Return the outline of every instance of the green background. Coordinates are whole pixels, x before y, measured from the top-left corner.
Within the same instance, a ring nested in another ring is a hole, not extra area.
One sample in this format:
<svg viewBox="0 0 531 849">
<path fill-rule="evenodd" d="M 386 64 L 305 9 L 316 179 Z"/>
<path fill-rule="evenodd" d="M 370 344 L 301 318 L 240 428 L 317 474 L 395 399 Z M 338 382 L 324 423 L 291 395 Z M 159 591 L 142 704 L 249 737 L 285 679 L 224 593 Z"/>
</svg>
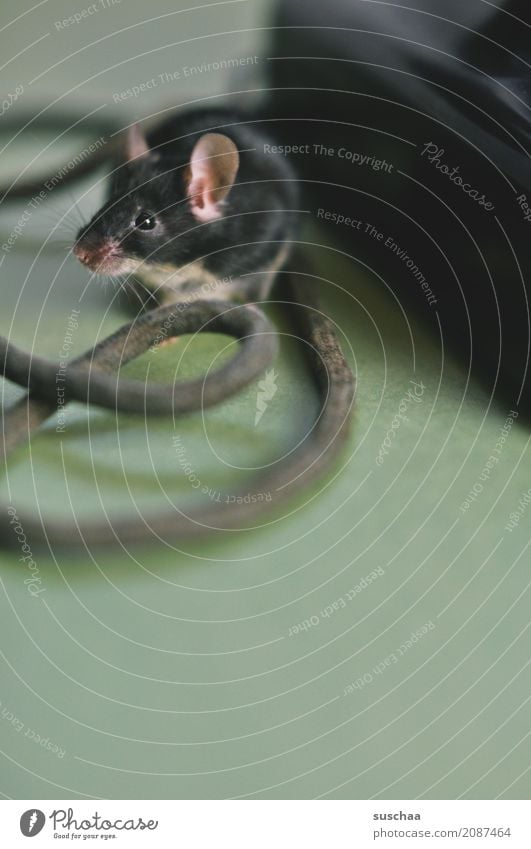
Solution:
<svg viewBox="0 0 531 849">
<path fill-rule="evenodd" d="M 17 552 L 1 554 L 0 792 L 11 798 L 309 798 L 525 798 L 529 796 L 529 524 L 530 508 L 511 532 L 504 527 L 530 485 L 528 427 L 516 420 L 481 494 L 464 513 L 460 508 L 491 455 L 510 410 L 491 400 L 414 317 L 405 315 L 369 268 L 326 246 L 312 254 L 327 311 L 337 323 L 359 382 L 351 438 L 340 463 L 328 477 L 252 530 L 172 547 L 163 543 L 114 551 L 34 552 L 44 592 L 32 599 L 23 580 L 29 575 Z M 257 383 L 220 407 L 179 421 L 149 421 L 71 405 L 65 434 L 58 436 L 53 419 L 10 459 L 1 497 L 19 511 L 67 516 L 117 509 L 149 509 L 199 498 L 180 467 L 172 440 L 177 433 L 201 482 L 222 493 L 249 468 L 279 456 L 307 430 L 318 405 L 299 347 L 279 305 L 267 309 L 284 332 L 276 365 L 278 390 L 255 428 Z M 108 73 L 109 66 L 180 38 L 262 26 L 266 7 L 249 3 L 185 13 L 174 23 L 145 24 L 102 42 L 108 33 L 147 18 L 145 4 L 124 2 L 60 33 L 53 22 L 73 11 L 70 5 L 49 2 L 8 28 L 13 55 L 48 31 L 49 37 L 8 67 L 13 86 L 62 61 L 31 86 L 25 106 L 73 86 L 66 105 L 109 103 L 109 92 L 133 84 L 131 66 Z M 98 197 L 76 190 L 80 208 L 61 220 L 73 197 L 53 194 L 32 217 L 0 269 L 3 301 L 0 330 L 22 346 L 57 358 L 72 308 L 81 309 L 74 344 L 76 354 L 131 317 L 112 286 L 92 282 L 64 249 Z M 205 336 L 166 347 L 127 366 L 130 375 L 166 380 L 198 373 L 226 352 L 227 339 Z M 192 46 L 133 62 L 136 82 L 173 67 L 261 50 L 261 31 L 194 41 Z M 156 92 L 161 104 L 239 88 L 242 80 L 220 74 Z M 412 379 L 425 385 L 420 403 L 411 403 L 381 468 L 375 458 Z M 115 109 L 133 118 L 153 111 L 152 101 L 139 98 Z M 8 233 L 23 206 L 1 211 L 2 234 Z M 13 170 L 28 159 L 28 148 L 21 144 L 9 151 Z M 348 601 L 348 593 L 376 568 L 379 576 Z M 37 745 L 34 733 L 60 747 L 63 758 Z M 428 622 L 431 628 L 399 655 L 407 639 Z M 302 238 L 319 245 L 322 233 L 308 225 Z M 307 619 L 315 624 L 290 636 L 290 629 Z M 150 16 L 170 11 L 163 4 L 151 3 Z M 344 694 L 349 684 L 365 678 L 365 684 Z M 38 250 L 52 230 L 51 246 Z M 8 386 L 5 400 L 19 392 Z"/>
</svg>

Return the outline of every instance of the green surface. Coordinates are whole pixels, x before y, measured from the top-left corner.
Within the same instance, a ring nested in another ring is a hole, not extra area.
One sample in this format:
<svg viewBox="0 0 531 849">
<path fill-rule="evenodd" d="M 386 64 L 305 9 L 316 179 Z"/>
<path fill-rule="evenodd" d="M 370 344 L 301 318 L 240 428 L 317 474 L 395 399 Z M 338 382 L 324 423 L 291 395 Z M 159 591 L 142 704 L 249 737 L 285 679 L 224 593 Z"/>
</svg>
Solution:
<svg viewBox="0 0 531 849">
<path fill-rule="evenodd" d="M 320 252 L 324 302 L 353 349 L 347 354 L 359 377 L 356 409 L 350 446 L 334 474 L 255 530 L 173 548 L 162 544 L 111 553 L 35 555 L 44 592 L 32 599 L 24 582 L 28 569 L 13 555 L 2 554 L 1 785 L 5 796 L 24 798 L 90 797 L 153 798 L 269 797 L 522 798 L 529 796 L 529 603 L 524 594 L 529 582 L 529 510 L 511 532 L 504 528 L 529 484 L 528 429 L 516 421 L 480 494 L 465 513 L 460 509 L 499 439 L 508 411 L 491 405 L 478 387 L 471 385 L 463 396 L 467 378 L 446 354 L 443 371 L 438 345 L 414 322 L 409 330 L 400 311 L 368 272 L 331 251 Z M 58 435 L 52 422 L 12 459 L 1 492 L 20 512 L 37 507 L 48 514 L 90 511 L 143 508 L 197 498 L 175 456 L 173 424 L 124 416 L 76 407 L 68 414 L 66 434 Z M 284 335 L 276 367 L 278 391 L 255 429 L 256 384 L 217 409 L 179 421 L 178 432 L 200 480 L 221 493 L 245 469 L 279 455 L 306 429 L 317 404 L 295 341 Z M 33 256 L 18 253 L 4 262 L 3 280 L 12 279 L 0 325 L 20 344 L 56 357 L 72 307 L 81 309 L 75 351 L 94 343 L 96 327 L 106 334 L 128 316 L 97 283 L 83 294 L 87 276 L 70 258 L 58 273 L 63 257 L 45 253 L 21 289 Z M 229 341 L 211 336 L 166 347 L 127 368 L 135 374 L 170 380 L 181 357 L 180 377 L 204 369 Z M 375 459 L 412 380 L 424 384 L 418 403 L 411 400 L 382 465 Z M 57 754 L 40 747 L 33 732 L 61 747 Z M 376 569 L 374 580 L 363 589 L 359 582 Z M 419 628 L 421 636 L 408 646 L 404 642 Z M 312 625 L 294 633 L 305 619 Z"/>
</svg>

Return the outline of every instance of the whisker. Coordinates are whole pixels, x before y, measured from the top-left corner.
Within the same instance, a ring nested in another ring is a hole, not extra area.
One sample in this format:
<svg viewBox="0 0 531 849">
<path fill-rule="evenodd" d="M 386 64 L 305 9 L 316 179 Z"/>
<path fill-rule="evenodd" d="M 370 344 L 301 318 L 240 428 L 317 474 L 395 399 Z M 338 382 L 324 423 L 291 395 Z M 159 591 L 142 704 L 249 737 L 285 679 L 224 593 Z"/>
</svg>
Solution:
<svg viewBox="0 0 531 849">
<path fill-rule="evenodd" d="M 157 306 L 160 305 L 154 293 L 144 283 L 139 277 L 135 277 L 135 286 L 141 288 L 147 296 L 149 300 L 153 300 Z"/>
<path fill-rule="evenodd" d="M 81 228 L 85 227 L 85 217 L 81 211 L 78 198 L 76 197 L 71 188 L 67 188 L 67 193 L 69 197 L 72 202 L 72 211 L 77 215 L 78 221 L 78 226 Z"/>
<path fill-rule="evenodd" d="M 139 302 L 142 308 L 144 308 L 145 304 L 143 300 L 136 287 L 132 283 L 129 278 L 125 278 L 122 285 L 127 292 L 135 295 Z"/>
</svg>

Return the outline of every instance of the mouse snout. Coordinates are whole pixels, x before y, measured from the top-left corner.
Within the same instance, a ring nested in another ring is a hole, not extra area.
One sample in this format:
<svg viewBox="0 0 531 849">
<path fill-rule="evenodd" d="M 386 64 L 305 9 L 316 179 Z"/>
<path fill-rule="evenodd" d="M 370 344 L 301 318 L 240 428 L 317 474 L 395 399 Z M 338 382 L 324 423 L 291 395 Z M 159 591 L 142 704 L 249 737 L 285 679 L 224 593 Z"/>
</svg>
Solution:
<svg viewBox="0 0 531 849">
<path fill-rule="evenodd" d="M 112 257 L 116 257 L 118 253 L 116 246 L 114 243 L 104 241 L 98 242 L 85 238 L 81 238 L 73 247 L 73 252 L 77 259 L 84 265 L 94 269 L 100 266 Z"/>
<path fill-rule="evenodd" d="M 77 259 L 84 264 L 88 264 L 93 254 L 89 249 L 81 244 L 76 244 L 73 248 L 73 252 Z"/>
</svg>

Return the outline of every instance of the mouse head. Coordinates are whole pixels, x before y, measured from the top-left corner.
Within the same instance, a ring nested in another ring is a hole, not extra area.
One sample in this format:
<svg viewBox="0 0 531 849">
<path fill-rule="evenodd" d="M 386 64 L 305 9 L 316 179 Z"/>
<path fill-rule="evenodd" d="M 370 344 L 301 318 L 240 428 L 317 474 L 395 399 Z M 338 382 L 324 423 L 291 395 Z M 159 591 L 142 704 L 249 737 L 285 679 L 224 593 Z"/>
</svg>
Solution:
<svg viewBox="0 0 531 849">
<path fill-rule="evenodd" d="M 88 225 L 79 231 L 73 253 L 89 269 L 105 274 L 129 274 L 143 263 L 153 265 L 165 263 L 178 267 L 204 254 L 209 230 L 221 220 L 227 209 L 227 198 L 233 186 L 239 165 L 239 155 L 236 145 L 228 136 L 218 133 L 206 133 L 195 140 L 181 145 L 169 145 L 170 151 L 151 150 L 138 125 L 133 125 L 127 135 L 123 159 L 113 174 L 109 199 Z"/>
</svg>

